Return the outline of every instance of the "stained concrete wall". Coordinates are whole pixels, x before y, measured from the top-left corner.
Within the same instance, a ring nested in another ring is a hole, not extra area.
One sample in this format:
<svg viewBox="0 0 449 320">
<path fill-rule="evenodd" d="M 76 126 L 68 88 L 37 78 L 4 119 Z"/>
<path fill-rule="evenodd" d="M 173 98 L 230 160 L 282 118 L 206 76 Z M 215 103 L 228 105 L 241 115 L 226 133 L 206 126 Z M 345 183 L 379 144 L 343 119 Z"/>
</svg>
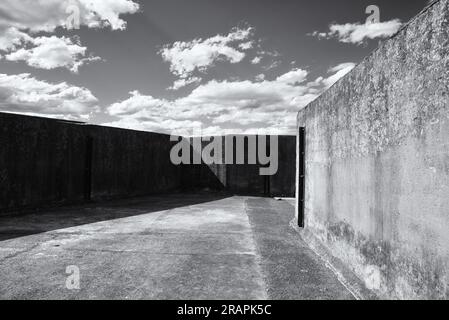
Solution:
<svg viewBox="0 0 449 320">
<path fill-rule="evenodd" d="M 179 189 L 181 184 L 181 168 L 172 164 L 170 160 L 170 152 L 172 144 L 169 136 L 151 133 L 87 125 L 72 122 L 0 113 L 0 212 L 76 203 L 81 203 L 87 200 L 96 200 L 162 193 Z M 89 137 L 93 143 L 90 154 L 88 144 Z"/>
<path fill-rule="evenodd" d="M 235 136 L 226 136 L 234 141 L 232 151 L 234 157 L 234 164 L 226 164 L 226 141 L 224 136 L 222 140 L 222 155 L 221 164 L 206 165 L 204 162 L 200 165 L 193 165 L 183 166 L 182 174 L 183 178 L 183 185 L 185 189 L 206 189 L 221 190 L 240 195 L 268 196 L 275 197 L 295 197 L 295 184 L 296 156 L 295 152 L 296 140 L 296 136 L 278 136 L 278 169 L 277 173 L 271 176 L 261 176 L 260 173 L 261 164 L 249 164 L 248 159 L 248 136 L 239 136 L 245 140 L 244 144 L 245 164 L 236 164 L 237 141 Z M 209 144 L 210 140 L 201 142 L 202 148 Z M 267 135 L 267 149 L 269 150 L 270 137 Z M 257 142 L 258 136 L 250 136 L 256 140 Z M 193 146 L 193 138 L 190 138 L 190 142 Z M 193 148 L 191 148 L 191 154 L 193 154 Z"/>
<path fill-rule="evenodd" d="M 392 298 L 449 298 L 449 75 L 449 0 L 441 0 L 428 7 L 395 36 L 384 43 L 348 75 L 298 114 L 298 125 L 306 128 L 305 230 L 314 234 L 338 257 L 354 270 L 368 286 L 382 296 Z"/>
<path fill-rule="evenodd" d="M 170 158 L 170 152 L 174 143 L 170 141 L 170 136 L 148 132 L 143 132 L 96 126 L 88 126 L 89 135 L 93 138 L 92 175 L 92 200 L 108 199 L 115 197 L 148 195 L 169 192 L 180 188 L 181 167 L 173 165 Z"/>
<path fill-rule="evenodd" d="M 238 194 L 270 195 L 275 196 L 294 196 L 294 145 L 295 137 L 279 137 L 280 145 L 279 172 L 272 179 L 273 194 L 264 193 L 264 178 L 259 175 L 259 165 L 187 165 L 177 166 L 171 163 L 170 153 L 176 142 L 170 141 L 170 136 L 160 134 L 120 129 L 59 120 L 0 113 L 0 212 L 16 211 L 43 207 L 82 203 L 88 201 L 148 195 L 184 190 L 191 191 L 197 189 L 222 190 Z M 201 145 L 206 146 L 209 142 L 203 141 Z"/>
<path fill-rule="evenodd" d="M 84 200 L 84 193 L 85 143 L 85 135 L 78 124 L 45 119 L 7 114 L 0 114 L 0 211 L 11 210 L 38 206 L 44 204 L 60 204 L 68 202 L 78 202 Z"/>
</svg>

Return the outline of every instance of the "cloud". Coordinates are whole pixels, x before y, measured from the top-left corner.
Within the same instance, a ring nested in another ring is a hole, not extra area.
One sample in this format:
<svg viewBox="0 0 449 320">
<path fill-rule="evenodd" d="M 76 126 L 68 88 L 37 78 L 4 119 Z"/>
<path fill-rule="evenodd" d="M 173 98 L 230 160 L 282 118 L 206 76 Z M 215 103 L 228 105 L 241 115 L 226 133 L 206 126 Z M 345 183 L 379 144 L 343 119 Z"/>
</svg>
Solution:
<svg viewBox="0 0 449 320">
<path fill-rule="evenodd" d="M 126 22 L 119 17 L 124 14 L 133 14 L 139 9 L 139 5 L 131 0 L 72 0 L 68 1 L 52 0 L 39 1 L 33 0 L 2 0 L 0 3 L 0 31 L 13 27 L 19 30 L 25 30 L 31 33 L 44 32 L 53 32 L 58 27 L 67 27 L 70 15 L 69 6 L 76 8 L 79 12 L 80 24 L 92 28 L 96 28 L 109 27 L 113 30 L 122 30 L 126 28 Z"/>
<path fill-rule="evenodd" d="M 91 56 L 86 58 L 86 52 L 87 48 L 75 43 L 69 38 L 63 37 L 59 38 L 55 36 L 47 37 L 28 38 L 27 41 L 33 46 L 28 48 L 22 48 L 16 51 L 11 52 L 5 56 L 6 60 L 13 61 L 23 61 L 30 66 L 43 69 L 53 69 L 63 67 L 68 69 L 73 72 L 78 72 L 79 67 L 90 61 L 102 60 L 98 57 Z"/>
<path fill-rule="evenodd" d="M 18 30 L 19 29 L 13 28 L 8 28 L 2 32 L 0 31 L 0 51 L 8 51 L 12 50 L 25 43 L 32 41 L 32 37 L 25 33 Z"/>
<path fill-rule="evenodd" d="M 187 42 L 179 41 L 169 45 L 165 45 L 159 52 L 163 59 L 170 64 L 170 71 L 181 80 L 171 88 L 174 89 L 179 89 L 182 85 L 197 82 L 198 77 L 194 78 L 193 74 L 196 72 L 204 72 L 218 61 L 227 61 L 234 64 L 243 60 L 246 55 L 245 51 L 251 49 L 254 44 L 250 40 L 253 30 L 250 26 L 247 28 L 234 28 L 228 35 L 217 35 L 213 37 L 205 39 L 196 39 Z"/>
<path fill-rule="evenodd" d="M 126 28 L 126 22 L 120 18 L 121 15 L 134 13 L 139 9 L 139 5 L 129 0 L 72 0 L 68 1 L 50 0 L 43 1 L 27 0 L 1 0 L 0 5 L 0 58 L 4 56 L 11 61 L 23 61 L 29 65 L 37 68 L 50 69 L 62 67 L 69 69 L 73 72 L 77 72 L 79 67 L 90 61 L 100 60 L 100 58 L 86 54 L 86 48 L 81 46 L 78 40 L 64 37 L 44 36 L 34 37 L 38 33 L 52 33 L 58 28 L 67 28 L 74 22 L 71 15 L 75 12 L 79 13 L 79 17 L 73 16 L 78 21 L 80 26 L 86 26 L 90 28 L 100 28 L 109 27 L 113 30 L 122 30 Z"/>
<path fill-rule="evenodd" d="M 255 80 L 258 82 L 265 80 L 265 76 L 266 78 L 265 74 L 261 73 L 263 74 L 260 74 L 256 75 Z"/>
<path fill-rule="evenodd" d="M 390 21 L 384 22 L 372 23 L 368 22 L 364 24 L 357 23 L 335 24 L 330 25 L 329 32 L 320 32 L 316 31 L 309 35 L 311 35 L 323 39 L 328 39 L 335 38 L 342 43 L 361 44 L 368 39 L 387 38 L 392 36 L 398 32 L 402 25 L 401 21 L 398 18 Z"/>
<path fill-rule="evenodd" d="M 257 56 L 255 57 L 251 60 L 251 63 L 255 65 L 255 64 L 259 64 L 261 62 L 262 58 L 262 57 Z"/>
<path fill-rule="evenodd" d="M 177 90 L 188 85 L 192 84 L 196 84 L 200 82 L 201 82 L 201 78 L 197 77 L 189 77 L 191 78 L 184 79 L 184 78 L 176 80 L 171 87 L 167 88 L 170 90 Z"/>
<path fill-rule="evenodd" d="M 296 125 L 296 113 L 316 98 L 329 87 L 353 68 L 354 64 L 350 63 L 345 63 L 329 69 L 329 75 L 307 82 L 308 71 L 296 68 L 272 80 L 267 80 L 263 76 L 254 81 L 219 81 L 213 80 L 196 88 L 189 95 L 173 100 L 159 99 L 149 95 L 144 95 L 136 91 L 131 92 L 129 98 L 113 104 L 107 108 L 108 114 L 119 119 L 106 125 L 169 133 L 182 129 L 189 129 L 200 126 L 209 134 L 238 133 L 249 133 L 294 134 Z"/>
<path fill-rule="evenodd" d="M 35 79 L 28 74 L 8 75 L 4 74 L 0 74 L 0 110 L 4 112 L 10 112 L 31 115 L 40 115 L 50 117 L 77 120 L 88 119 L 91 114 L 97 111 L 97 98 L 87 89 L 80 87 L 70 85 L 64 82 L 55 84 Z"/>
<path fill-rule="evenodd" d="M 342 63 L 329 69 L 328 72 L 331 73 L 335 73 L 344 70 L 352 70 L 355 66 L 355 64 L 351 62 L 346 62 L 348 63 Z M 347 73 L 346 71 L 345 73 Z"/>
<path fill-rule="evenodd" d="M 299 84 L 303 82 L 307 79 L 308 72 L 304 70 L 298 69 L 294 69 L 289 72 L 280 76 L 276 79 L 276 81 L 292 85 Z"/>
<path fill-rule="evenodd" d="M 349 62 L 347 63 L 342 63 L 336 66 L 329 69 L 327 73 L 331 73 L 331 75 L 327 77 L 320 77 L 318 78 L 313 82 L 309 84 L 312 87 L 323 88 L 326 90 L 329 88 L 351 71 L 356 65 L 355 63 Z M 323 90 L 321 89 L 317 89 L 321 91 Z"/>
</svg>

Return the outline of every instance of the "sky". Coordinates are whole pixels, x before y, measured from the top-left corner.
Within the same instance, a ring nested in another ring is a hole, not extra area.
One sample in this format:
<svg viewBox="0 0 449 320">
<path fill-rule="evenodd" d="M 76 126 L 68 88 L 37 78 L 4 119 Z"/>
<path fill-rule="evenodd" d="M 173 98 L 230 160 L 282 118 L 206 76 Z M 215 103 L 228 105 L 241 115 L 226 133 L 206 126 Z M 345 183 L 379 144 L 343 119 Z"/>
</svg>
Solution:
<svg viewBox="0 0 449 320">
<path fill-rule="evenodd" d="M 277 134 L 295 134 L 296 114 L 345 75 L 383 41 L 393 35 L 428 4 L 429 0 L 338 0 L 140 0 L 1 0 L 0 5 L 0 111 L 71 120 L 138 130 L 187 135 L 206 135 L 238 133 Z"/>
</svg>

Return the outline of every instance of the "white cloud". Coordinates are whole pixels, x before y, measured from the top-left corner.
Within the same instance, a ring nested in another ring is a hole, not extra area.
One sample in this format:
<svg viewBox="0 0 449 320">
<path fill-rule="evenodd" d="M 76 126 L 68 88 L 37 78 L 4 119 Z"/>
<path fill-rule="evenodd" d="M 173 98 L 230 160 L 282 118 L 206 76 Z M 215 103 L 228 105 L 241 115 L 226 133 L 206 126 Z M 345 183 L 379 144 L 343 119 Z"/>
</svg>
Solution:
<svg viewBox="0 0 449 320">
<path fill-rule="evenodd" d="M 252 41 L 248 41 L 248 42 L 241 43 L 239 46 L 240 49 L 245 51 L 250 49 L 253 48 L 254 43 Z"/>
<path fill-rule="evenodd" d="M 336 66 L 329 69 L 328 72 L 333 74 L 325 78 L 324 77 L 320 77 L 310 84 L 311 86 L 320 87 L 327 89 L 329 88 L 339 80 L 345 76 L 347 74 L 354 68 L 356 64 L 351 62 L 347 62 L 349 63 L 342 63 Z"/>
<path fill-rule="evenodd" d="M 54 0 L 37 1 L 35 0 L 2 0 L 0 3 L 0 31 L 13 27 L 19 30 L 26 30 L 32 33 L 41 32 L 52 32 L 58 27 L 66 27 L 70 14 L 66 11 L 69 5 L 75 6 L 79 9 L 80 17 L 80 24 L 93 28 L 109 27 L 114 30 L 122 30 L 126 28 L 126 22 L 120 18 L 121 15 L 135 13 L 139 8 L 138 4 L 130 0 L 72 0 L 68 1 Z"/>
<path fill-rule="evenodd" d="M 185 84 L 196 82 L 192 80 L 194 72 L 204 72 L 218 61 L 227 61 L 231 63 L 238 63 L 246 56 L 245 51 L 252 47 L 252 42 L 248 41 L 252 34 L 252 28 L 249 27 L 244 29 L 240 28 L 234 28 L 228 35 L 219 35 L 206 39 L 196 39 L 187 42 L 179 41 L 172 44 L 164 46 L 159 52 L 165 61 L 170 64 L 170 69 L 173 74 L 181 79 L 185 80 Z M 182 82 L 178 82 L 177 86 L 171 88 L 180 88 Z"/>
<path fill-rule="evenodd" d="M 261 62 L 262 58 L 262 57 L 257 56 L 251 60 L 251 63 L 254 64 L 259 64 Z"/>
<path fill-rule="evenodd" d="M 126 22 L 120 18 L 121 15 L 134 13 L 139 9 L 139 5 L 129 0 L 72 0 L 68 1 L 52 0 L 41 1 L 29 0 L 1 0 L 0 5 L 0 59 L 4 55 L 9 61 L 24 61 L 29 65 L 37 68 L 50 69 L 61 67 L 67 68 L 73 72 L 77 72 L 79 67 L 89 61 L 98 60 L 100 58 L 86 54 L 86 48 L 81 46 L 78 41 L 64 37 L 59 38 L 55 36 L 50 37 L 46 36 L 34 37 L 34 34 L 41 32 L 52 33 L 57 27 L 66 28 L 72 23 L 71 14 L 67 9 L 74 6 L 79 12 L 79 25 L 91 28 L 98 28 L 109 27 L 113 30 L 122 30 L 126 28 Z"/>
<path fill-rule="evenodd" d="M 368 22 L 364 24 L 357 23 L 335 24 L 330 25 L 330 29 L 329 32 L 320 32 L 316 31 L 310 35 L 320 38 L 324 38 L 328 39 L 333 38 L 337 38 L 341 43 L 362 44 L 367 39 L 387 38 L 396 34 L 402 25 L 401 20 L 395 19 L 390 21 L 384 22 L 372 23 Z"/>
<path fill-rule="evenodd" d="M 4 74 L 0 74 L 0 110 L 4 112 L 10 112 L 31 115 L 41 115 L 51 117 L 77 120 L 89 118 L 90 114 L 97 111 L 97 98 L 87 89 L 80 87 L 70 85 L 64 82 L 55 84 L 35 79 L 28 74 L 8 75 Z"/>
<path fill-rule="evenodd" d="M 302 83 L 303 82 L 307 79 L 308 72 L 304 70 L 300 69 L 294 69 L 289 72 L 278 77 L 277 80 L 278 82 L 282 82 L 284 83 L 293 85 Z"/>
<path fill-rule="evenodd" d="M 329 69 L 328 72 L 331 73 L 335 73 L 344 70 L 352 70 L 355 66 L 355 64 L 351 62 L 346 62 L 348 63 L 342 63 Z"/>
<path fill-rule="evenodd" d="M 18 30 L 19 29 L 13 28 L 8 28 L 2 32 L 0 28 L 0 51 L 8 51 L 12 50 L 21 45 L 32 40 L 32 37 L 31 37 L 27 34 Z"/>
<path fill-rule="evenodd" d="M 256 81 L 259 82 L 265 80 L 265 76 L 266 78 L 265 74 L 258 74 L 255 78 Z"/>
<path fill-rule="evenodd" d="M 116 116 L 118 120 L 108 124 L 108 125 L 152 131 L 169 132 L 183 128 L 190 128 L 201 125 L 207 134 L 221 134 L 230 128 L 234 132 L 251 132 L 285 134 L 294 134 L 296 123 L 296 113 L 316 98 L 331 85 L 350 70 L 355 65 L 347 63 L 331 68 L 329 76 L 320 78 L 312 82 L 307 82 L 307 71 L 295 68 L 271 81 L 261 77 L 256 81 L 211 81 L 196 88 L 189 95 L 173 100 L 159 99 L 133 91 L 128 99 L 111 105 L 108 109 L 108 113 L 112 116 Z"/>
<path fill-rule="evenodd" d="M 45 69 L 52 69 L 62 67 L 66 68 L 74 72 L 78 72 L 79 67 L 90 61 L 99 60 L 100 58 L 92 56 L 85 58 L 87 48 L 73 42 L 71 39 L 64 37 L 59 38 L 55 36 L 49 37 L 39 37 L 32 39 L 27 39 L 34 47 L 26 48 L 22 48 L 16 51 L 11 52 L 5 56 L 8 61 L 25 61 L 30 66 Z"/>
<path fill-rule="evenodd" d="M 192 84 L 196 84 L 200 82 L 201 82 L 201 78 L 197 77 L 189 77 L 191 78 L 183 79 L 179 79 L 174 82 L 172 86 L 167 89 L 172 90 L 177 90 L 188 85 Z"/>
</svg>

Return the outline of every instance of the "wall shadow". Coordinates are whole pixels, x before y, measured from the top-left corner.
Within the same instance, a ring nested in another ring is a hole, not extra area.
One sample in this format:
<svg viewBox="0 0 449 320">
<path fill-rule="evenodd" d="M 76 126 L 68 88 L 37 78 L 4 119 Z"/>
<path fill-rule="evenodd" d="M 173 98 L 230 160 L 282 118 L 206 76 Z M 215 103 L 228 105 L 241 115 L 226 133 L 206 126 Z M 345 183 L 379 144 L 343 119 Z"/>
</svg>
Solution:
<svg viewBox="0 0 449 320">
<path fill-rule="evenodd" d="M 176 193 L 168 195 L 142 197 L 129 199 L 117 200 L 99 203 L 93 203 L 81 206 L 68 207 L 47 209 L 48 210 L 26 213 L 13 213 L 0 216 L 0 241 L 3 241 L 46 232 L 111 220 L 153 213 L 178 208 L 207 203 L 224 199 L 231 196 L 223 192 L 200 192 L 198 193 Z"/>
</svg>

